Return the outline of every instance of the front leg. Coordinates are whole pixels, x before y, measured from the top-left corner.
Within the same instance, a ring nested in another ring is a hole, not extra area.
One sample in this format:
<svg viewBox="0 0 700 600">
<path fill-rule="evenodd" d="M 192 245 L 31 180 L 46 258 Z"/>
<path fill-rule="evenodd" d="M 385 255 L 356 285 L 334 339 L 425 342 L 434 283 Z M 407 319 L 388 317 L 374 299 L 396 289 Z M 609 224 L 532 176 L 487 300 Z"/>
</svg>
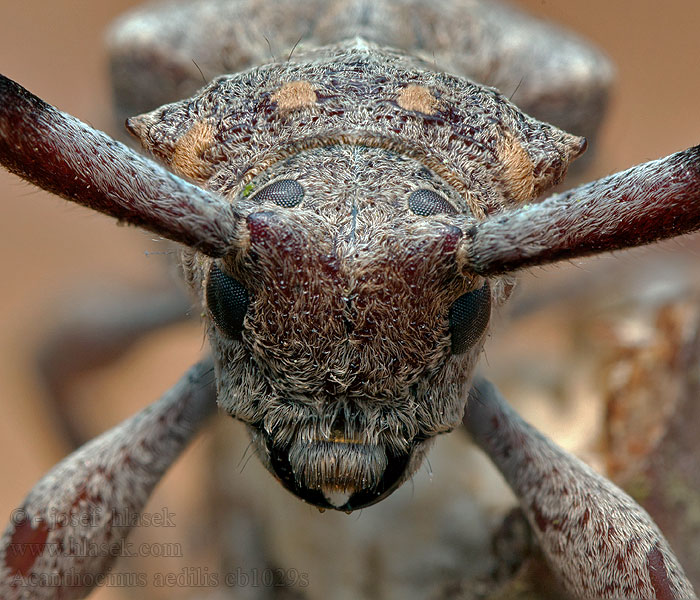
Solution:
<svg viewBox="0 0 700 600">
<path fill-rule="evenodd" d="M 209 359 L 193 367 L 158 401 L 131 418 L 83 446 L 58 464 L 31 490 L 21 507 L 12 512 L 11 521 L 0 541 L 0 599 L 71 600 L 85 597 L 95 586 L 100 584 L 154 487 L 216 406 L 213 367 Z"/>
<path fill-rule="evenodd" d="M 665 539 L 651 518 L 632 498 L 571 454 L 566 452 L 521 419 L 492 385 L 483 379 L 474 382 L 463 422 L 476 442 L 492 459 L 518 498 L 551 568 L 572 596 L 581 599 L 641 599 L 676 600 L 698 598 Z"/>
</svg>

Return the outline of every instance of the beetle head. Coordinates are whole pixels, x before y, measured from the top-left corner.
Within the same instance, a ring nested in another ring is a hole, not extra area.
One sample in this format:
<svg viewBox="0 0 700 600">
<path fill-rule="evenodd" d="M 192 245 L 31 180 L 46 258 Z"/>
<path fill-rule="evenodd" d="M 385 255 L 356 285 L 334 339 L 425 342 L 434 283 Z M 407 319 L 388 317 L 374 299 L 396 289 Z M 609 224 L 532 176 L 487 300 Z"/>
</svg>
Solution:
<svg viewBox="0 0 700 600">
<path fill-rule="evenodd" d="M 466 384 L 481 347 L 490 314 L 493 293 L 486 279 L 462 276 L 454 258 L 462 236 L 464 201 L 441 179 L 418 162 L 378 148 L 333 146 L 300 153 L 280 162 L 251 182 L 236 201 L 245 215 L 241 250 L 209 264 L 198 275 L 209 320 L 209 333 L 218 361 L 221 407 L 249 425 L 262 460 L 293 493 L 315 504 L 349 510 L 370 504 L 393 490 L 418 467 L 429 439 L 458 425 L 463 415 Z"/>
<path fill-rule="evenodd" d="M 496 91 L 427 68 L 398 54 L 356 40 L 306 57 L 301 53 L 285 65 L 271 65 L 214 81 L 191 100 L 173 104 L 128 122 L 143 144 L 177 171 L 232 202 L 238 222 L 237 237 L 223 256 L 213 259 L 188 250 L 183 262 L 187 278 L 202 302 L 216 362 L 221 408 L 248 425 L 261 460 L 289 490 L 315 505 L 350 510 L 374 503 L 391 492 L 417 469 L 431 439 L 461 423 L 471 375 L 484 340 L 492 306 L 505 297 L 502 279 L 487 280 L 462 267 L 466 233 L 481 219 L 510 205 L 529 201 L 562 178 L 569 161 L 581 151 L 581 140 L 523 115 Z"/>
</svg>

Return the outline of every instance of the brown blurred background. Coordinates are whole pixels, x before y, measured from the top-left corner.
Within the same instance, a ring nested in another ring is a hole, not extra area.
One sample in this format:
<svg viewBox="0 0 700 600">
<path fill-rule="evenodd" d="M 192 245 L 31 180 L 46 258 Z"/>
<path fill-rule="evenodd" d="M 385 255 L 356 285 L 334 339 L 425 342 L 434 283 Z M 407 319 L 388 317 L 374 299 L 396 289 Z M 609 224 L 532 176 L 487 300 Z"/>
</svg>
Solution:
<svg viewBox="0 0 700 600">
<path fill-rule="evenodd" d="M 72 301 L 76 288 L 93 282 L 126 281 L 139 284 L 160 280 L 166 260 L 161 254 L 145 255 L 162 249 L 150 236 L 134 229 L 116 227 L 112 221 L 42 193 L 4 172 L 0 172 L 0 255 L 4 260 L 0 308 L 0 516 L 4 521 L 32 484 L 68 450 L 55 434 L 33 374 L 33 352 L 54 321 L 60 304 Z M 590 177 L 597 176 L 700 143 L 700 80 L 699 1 L 689 0 L 661 3 L 656 0 L 641 0 L 634 2 L 521 0 L 517 3 L 530 11 L 575 30 L 606 51 L 618 69 L 618 81 Z M 102 38 L 105 27 L 113 18 L 138 3 L 132 0 L 27 2 L 1 0 L 0 5 L 0 71 L 49 102 L 90 123 L 113 133 Z M 76 393 L 89 412 L 89 426 L 95 434 L 128 416 L 160 395 L 198 355 L 202 347 L 202 338 L 196 323 L 153 336 L 113 368 L 90 377 Z M 168 477 L 159 494 L 184 510 L 194 501 L 191 473 L 197 473 L 205 442 L 200 440 Z M 101 590 L 95 598 L 119 598 L 119 590 Z M 597 269 L 595 261 L 586 264 L 586 271 Z M 693 241 L 676 243 L 687 248 Z"/>
</svg>

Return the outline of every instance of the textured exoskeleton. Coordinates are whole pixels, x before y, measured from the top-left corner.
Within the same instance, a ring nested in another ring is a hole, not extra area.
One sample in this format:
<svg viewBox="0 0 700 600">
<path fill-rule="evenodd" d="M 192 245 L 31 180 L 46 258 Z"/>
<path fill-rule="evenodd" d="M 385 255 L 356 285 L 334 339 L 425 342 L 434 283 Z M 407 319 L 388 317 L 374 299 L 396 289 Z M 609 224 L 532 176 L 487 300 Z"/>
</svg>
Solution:
<svg viewBox="0 0 700 600">
<path fill-rule="evenodd" d="M 487 383 L 471 384 L 493 308 L 508 299 L 513 270 L 642 244 L 696 230 L 700 224 L 700 150 L 693 148 L 539 201 L 564 178 L 570 163 L 585 150 L 586 139 L 526 114 L 492 86 L 521 88 L 518 103 L 539 118 L 594 136 L 611 74 L 605 59 L 585 45 L 500 5 L 478 2 L 357 2 L 282 2 L 264 19 L 254 2 L 183 3 L 166 20 L 162 9 L 146 9 L 117 26 L 111 37 L 118 104 L 141 112 L 157 102 L 175 101 L 128 120 L 127 128 L 166 169 L 55 109 L 4 77 L 0 84 L 0 159 L 9 170 L 51 191 L 182 244 L 181 266 L 203 317 L 212 349 L 219 408 L 246 424 L 259 459 L 284 487 L 313 506 L 351 511 L 382 501 L 415 473 L 435 437 L 464 424 L 510 483 L 552 569 L 568 593 L 580 598 L 693 598 L 693 588 L 656 525 L 630 497 L 522 422 Z M 36 575 L 53 571 L 98 575 L 109 560 L 82 561 L 49 551 L 84 539 L 116 545 L 126 532 L 106 523 L 97 531 L 66 528 L 57 516 L 103 507 L 139 510 L 152 486 L 211 407 L 200 368 L 151 409 L 70 456 L 38 484 L 3 537 L 0 590 L 8 597 L 81 597 L 91 585 L 64 581 L 36 588 Z M 289 55 L 264 65 L 268 30 Z M 219 75 L 188 99 L 173 101 L 198 87 L 199 69 Z M 207 55 L 200 48 L 205 36 L 215 42 Z"/>
</svg>

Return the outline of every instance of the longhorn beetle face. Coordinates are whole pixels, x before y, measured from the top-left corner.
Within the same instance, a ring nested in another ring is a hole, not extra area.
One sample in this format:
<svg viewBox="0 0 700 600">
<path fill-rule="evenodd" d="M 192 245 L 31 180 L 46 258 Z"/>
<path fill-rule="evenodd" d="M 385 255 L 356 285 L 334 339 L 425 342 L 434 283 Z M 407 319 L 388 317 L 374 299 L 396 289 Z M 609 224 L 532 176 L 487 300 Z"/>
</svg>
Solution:
<svg viewBox="0 0 700 600">
<path fill-rule="evenodd" d="M 229 413 L 247 423 L 263 461 L 288 489 L 313 504 L 350 510 L 371 504 L 394 490 L 419 464 L 431 438 L 460 424 L 464 409 L 464 389 L 484 339 L 493 300 L 489 282 L 480 277 L 463 277 L 454 258 L 462 232 L 449 217 L 465 209 L 459 196 L 444 180 L 412 159 L 399 159 L 384 149 L 349 145 L 333 145 L 300 153 L 281 161 L 251 181 L 249 198 L 235 199 L 246 213 L 247 249 L 209 264 L 193 278 L 202 284 L 210 321 L 209 336 L 219 357 L 220 405 Z"/>
<path fill-rule="evenodd" d="M 347 510 L 367 506 L 391 492 L 418 467 L 430 439 L 460 423 L 476 358 L 480 351 L 492 307 L 502 301 L 509 286 L 502 276 L 519 268 L 642 244 L 699 228 L 700 147 L 692 148 L 529 204 L 563 177 L 570 161 L 582 152 L 586 141 L 524 115 L 496 91 L 429 68 L 417 60 L 355 40 L 236 75 L 218 78 L 192 98 L 129 120 L 128 127 L 154 155 L 200 186 L 193 185 L 38 99 L 9 79 L 0 77 L 0 163 L 48 190 L 184 244 L 183 270 L 202 307 L 214 352 L 220 406 L 249 426 L 261 459 L 289 490 L 311 503 Z"/>
<path fill-rule="evenodd" d="M 568 162 L 583 150 L 583 140 L 526 117 L 496 92 L 358 41 L 296 58 L 292 61 L 217 79 L 193 98 L 128 121 L 130 130 L 141 138 L 142 144 L 177 172 L 228 198 L 240 220 L 234 249 L 215 261 L 191 250 L 184 254 L 185 275 L 200 298 L 216 360 L 220 407 L 247 424 L 262 462 L 292 493 L 317 506 L 351 510 L 370 505 L 392 492 L 418 468 L 432 438 L 457 426 L 462 419 L 471 375 L 483 344 L 492 306 L 503 301 L 505 286 L 498 278 L 489 280 L 461 267 L 459 252 L 465 231 L 486 215 L 512 203 L 528 201 L 564 176 Z"/>
</svg>

